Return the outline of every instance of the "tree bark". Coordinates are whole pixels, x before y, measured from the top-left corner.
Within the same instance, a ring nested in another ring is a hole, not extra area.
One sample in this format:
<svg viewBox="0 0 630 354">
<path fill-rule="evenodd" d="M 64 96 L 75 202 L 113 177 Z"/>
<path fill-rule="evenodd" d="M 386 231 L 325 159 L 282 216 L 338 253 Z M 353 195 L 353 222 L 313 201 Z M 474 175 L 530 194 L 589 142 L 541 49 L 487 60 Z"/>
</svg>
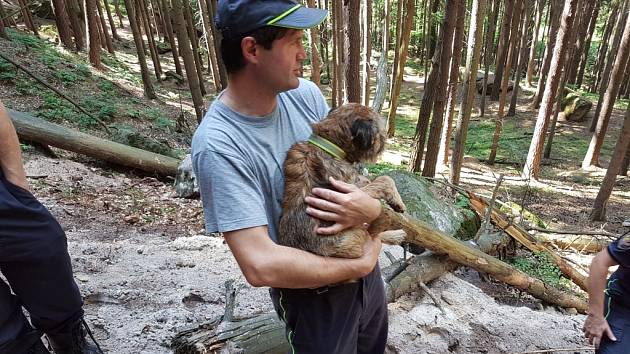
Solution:
<svg viewBox="0 0 630 354">
<path fill-rule="evenodd" d="M 621 134 L 619 136 L 609 165 L 599 191 L 595 199 L 592 211 L 590 215 L 591 221 L 606 221 L 606 205 L 614 187 L 617 175 L 620 171 L 624 160 L 624 155 L 628 155 L 630 151 L 630 106 L 627 110 Z"/>
<path fill-rule="evenodd" d="M 180 52 L 183 58 L 185 68 L 190 90 L 192 95 L 193 103 L 195 109 L 197 120 L 200 123 L 204 115 L 204 107 L 203 98 L 201 94 L 198 77 L 189 38 L 184 17 L 184 12 L 185 10 L 181 0 L 172 0 L 173 9 L 172 10 L 172 16 L 178 40 Z"/>
<path fill-rule="evenodd" d="M 598 60 L 595 66 L 595 78 L 592 82 L 589 91 L 594 93 L 599 85 L 601 73 L 603 69 L 605 63 L 606 57 L 608 54 L 609 41 L 615 27 L 615 24 L 620 20 L 618 16 L 622 16 L 620 12 L 620 8 L 623 3 L 618 2 L 614 2 L 610 4 L 612 8 L 606 24 L 604 34 L 600 42 L 600 45 L 598 49 Z"/>
<path fill-rule="evenodd" d="M 115 11 L 117 16 L 119 20 L 119 27 L 122 29 L 124 29 L 123 18 L 122 14 L 120 10 L 120 1 L 122 0 L 114 0 L 115 2 Z"/>
<path fill-rule="evenodd" d="M 309 30 L 309 39 L 311 55 L 311 81 L 320 87 L 321 83 L 320 81 L 321 77 L 321 64 L 320 57 L 318 49 L 319 43 L 319 29 L 317 25 Z M 315 0 L 307 0 L 307 4 L 309 8 L 315 8 Z"/>
<path fill-rule="evenodd" d="M 618 53 L 615 59 L 610 79 L 602 100 L 601 109 L 597 118 L 593 116 L 593 120 L 597 120 L 596 128 L 589 145 L 589 147 L 582 163 L 582 168 L 587 168 L 591 166 L 599 166 L 599 160 L 601 149 L 603 144 L 609 121 L 619 90 L 624 71 L 630 54 L 630 16 L 626 15 L 625 28 L 621 40 L 620 47 L 618 47 Z M 621 160 L 623 152 L 616 156 Z"/>
<path fill-rule="evenodd" d="M 132 29 L 133 36 L 141 72 L 144 89 L 144 95 L 151 100 L 157 98 L 152 83 L 151 83 L 149 71 L 147 66 L 142 35 L 136 18 L 134 0 L 124 0 L 131 29 Z"/>
<path fill-rule="evenodd" d="M 438 159 L 445 167 L 448 163 L 450 146 L 450 142 L 452 134 L 452 126 L 455 107 L 457 100 L 459 81 L 459 68 L 461 60 L 464 30 L 466 15 L 466 3 L 463 1 L 458 1 L 457 20 L 453 43 L 453 55 L 451 61 L 449 76 L 449 80 L 448 97 L 446 115 L 440 141 L 440 147 Z"/>
<path fill-rule="evenodd" d="M 5 29 L 4 20 L 0 20 L 0 38 L 3 38 L 8 40 L 9 38 L 7 34 Z M 0 18 L 5 17 L 3 9 L 0 9 Z M 0 6 L 2 6 L 1 3 Z"/>
<path fill-rule="evenodd" d="M 69 26 L 70 22 L 68 15 L 65 8 L 65 4 L 63 0 L 53 0 L 51 1 L 55 17 L 55 22 L 59 35 L 60 40 L 63 45 L 67 50 L 71 50 L 74 46 L 72 39 L 72 34 L 71 30 Z M 2 26 L 0 23 L 0 27 Z"/>
<path fill-rule="evenodd" d="M 592 15 L 589 22 L 589 26 L 587 34 L 587 37 L 584 48 L 582 52 L 576 81 L 576 85 L 578 88 L 582 86 L 584 74 L 588 61 L 589 53 L 592 41 L 592 38 L 596 27 L 601 4 L 600 2 L 596 2 Z"/>
<path fill-rule="evenodd" d="M 361 86 L 360 73 L 361 48 L 360 15 L 360 0 L 343 0 L 344 21 L 347 21 L 347 27 L 345 28 L 346 38 L 340 39 L 345 41 L 347 50 L 345 52 L 347 55 L 345 60 L 347 64 L 345 67 L 345 79 L 347 99 L 348 102 L 361 102 Z"/>
<path fill-rule="evenodd" d="M 203 76 L 203 64 L 200 53 L 199 48 L 198 42 L 197 33 L 193 20 L 193 16 L 191 7 L 189 1 L 182 2 L 184 9 L 184 16 L 186 23 L 186 27 L 188 32 L 188 36 L 192 45 L 193 55 L 194 60 L 199 83 L 200 92 L 203 97 L 207 92 L 205 88 L 205 84 Z"/>
<path fill-rule="evenodd" d="M 519 27 L 522 21 L 521 18 L 521 14 L 523 6 L 523 1 L 519 0 L 515 0 L 513 7 L 514 11 L 512 15 L 512 25 L 510 31 L 510 36 L 508 54 L 506 59 L 505 68 L 500 82 L 499 103 L 498 112 L 495 121 L 495 129 L 488 160 L 488 164 L 493 165 L 496 156 L 503 120 L 509 81 L 514 59 L 518 55 L 516 46 L 519 39 Z M 518 85 L 515 81 L 514 86 Z"/>
<path fill-rule="evenodd" d="M 561 24 L 554 49 L 553 56 L 550 68 L 550 73 L 547 79 L 541 107 L 538 114 L 535 127 L 524 168 L 522 174 L 524 178 L 528 179 L 532 178 L 537 179 L 540 171 L 540 163 L 544 146 L 545 134 L 546 133 L 556 96 L 562 71 L 562 63 L 569 45 L 568 41 L 577 9 L 578 0 L 565 0 L 565 5 L 563 10 Z"/>
<path fill-rule="evenodd" d="M 618 78 L 612 75 L 610 70 L 613 70 L 613 66 L 616 62 L 616 58 L 618 55 L 620 44 L 623 45 L 621 42 L 624 31 L 626 20 L 630 17 L 624 2 L 624 6 L 619 17 L 609 52 L 604 69 L 599 77 L 599 82 L 598 86 L 600 91 L 598 103 L 592 120 L 589 131 L 594 132 L 598 124 L 605 97 L 611 77 L 613 80 Z M 625 69 L 625 65 L 623 65 L 616 74 L 623 76 L 623 70 Z M 624 61 L 627 58 L 623 58 Z M 617 94 L 615 93 L 615 99 Z"/>
<path fill-rule="evenodd" d="M 428 136 L 427 149 L 422 175 L 426 177 L 434 177 L 437 163 L 441 136 L 444 119 L 444 113 L 446 104 L 448 89 L 450 64 L 453 53 L 453 40 L 455 28 L 455 24 L 457 21 L 459 4 L 465 0 L 448 0 L 446 4 L 444 20 L 441 33 L 439 46 L 441 49 L 439 69 L 440 71 L 436 97 L 433 108 L 433 113 Z"/>
<path fill-rule="evenodd" d="M 18 0 L 18 4 L 21 10 L 24 22 L 27 28 L 34 33 L 35 36 L 39 37 L 39 35 L 37 27 L 33 21 L 31 14 L 25 1 L 26 0 Z"/>
<path fill-rule="evenodd" d="M 89 35 L 89 59 L 92 66 L 96 68 L 101 68 L 100 53 L 100 42 L 97 19 L 97 15 L 96 0 L 85 0 L 85 11 L 87 27 L 87 31 Z"/>
<path fill-rule="evenodd" d="M 618 175 L 623 176 L 627 176 L 630 165 L 630 145 L 627 150 L 624 158 L 620 168 L 620 173 L 619 171 Z"/>
<path fill-rule="evenodd" d="M 117 32 L 115 23 L 109 5 L 108 0 L 103 0 L 107 15 L 113 39 L 120 41 L 121 39 Z M 114 0 L 117 1 L 119 0 Z"/>
<path fill-rule="evenodd" d="M 397 0 L 396 25 L 396 31 L 394 39 L 395 40 L 394 51 L 394 59 L 392 68 L 392 72 L 390 82 L 390 86 L 388 91 L 390 94 L 389 104 L 391 113 L 391 102 L 393 98 L 394 87 L 398 73 L 399 56 L 401 51 L 402 29 L 404 21 L 403 6 L 407 0 Z M 393 133 L 395 126 L 395 114 L 393 117 L 394 122 L 392 122 L 388 115 L 388 137 L 393 137 Z M 390 135 L 390 131 L 392 131 L 392 135 Z M 426 80 L 426 74 L 425 76 L 425 82 Z"/>
<path fill-rule="evenodd" d="M 8 110 L 18 134 L 22 139 L 36 142 L 74 152 L 119 165 L 138 169 L 153 174 L 164 176 L 176 176 L 179 160 L 103 139 L 67 128 L 32 116 L 21 112 Z"/>
<path fill-rule="evenodd" d="M 214 21 L 210 21 L 212 32 L 212 36 L 214 41 L 217 63 L 219 70 L 220 77 L 221 89 L 225 89 L 227 86 L 227 72 L 221 55 L 219 55 L 220 51 L 220 43 L 222 38 L 221 33 L 217 29 Z M 216 0 L 206 0 L 207 5 L 209 13 L 211 19 L 214 19 L 216 15 Z"/>
<path fill-rule="evenodd" d="M 480 116 L 483 117 L 485 116 L 485 112 L 488 78 L 489 73 L 490 63 L 492 57 L 489 53 L 494 53 L 494 40 L 499 11 L 500 11 L 500 0 L 495 0 L 491 2 L 493 7 L 490 13 L 492 17 L 489 22 L 489 25 L 486 29 L 485 45 L 484 54 L 484 72 L 482 92 L 480 103 Z"/>
<path fill-rule="evenodd" d="M 85 48 L 86 44 L 86 36 L 84 19 L 78 0 L 65 0 L 65 6 L 70 22 L 71 27 L 74 35 L 75 45 L 77 51 L 81 51 Z"/>
<path fill-rule="evenodd" d="M 158 0 L 160 4 L 160 10 L 164 18 L 165 26 L 165 36 L 168 41 L 170 45 L 176 72 L 178 75 L 183 76 L 182 66 L 180 60 L 179 51 L 174 37 L 174 33 L 172 25 L 172 21 L 170 16 L 169 5 L 167 0 Z"/>
<path fill-rule="evenodd" d="M 211 22 L 207 7 L 205 6 L 205 2 L 199 0 L 198 4 L 201 15 L 202 24 L 204 29 L 204 35 L 206 48 L 208 55 L 208 72 L 212 73 L 214 88 L 215 86 L 215 92 L 220 92 L 221 89 L 220 76 L 217 60 L 217 53 L 215 52 L 212 30 L 210 23 Z M 165 34 L 165 38 L 170 36 L 169 41 L 172 39 L 172 27 L 165 22 L 165 33 L 170 28 L 171 32 Z M 181 72 L 181 67 L 179 69 Z"/>
<path fill-rule="evenodd" d="M 543 95 L 546 88 L 544 84 L 547 79 L 547 75 L 549 71 L 550 66 L 555 50 L 555 45 L 557 42 L 557 37 L 562 13 L 563 13 L 563 0 L 551 0 L 550 8 L 550 14 L 551 24 L 548 37 L 548 42 L 546 48 L 542 66 L 539 72 L 539 77 L 536 94 L 535 94 L 530 107 L 537 110 L 540 106 Z"/>
<path fill-rule="evenodd" d="M 540 30 L 540 26 L 543 18 L 544 11 L 546 7 L 546 1 L 541 0 L 537 0 L 536 16 L 535 20 L 534 31 L 527 64 L 526 79 L 526 87 L 532 87 L 533 76 L 534 76 L 535 59 L 537 52 L 538 39 L 538 35 Z"/>
<path fill-rule="evenodd" d="M 530 24 L 533 10 L 533 0 L 525 0 L 525 17 L 522 30 L 520 37 L 521 42 L 519 46 L 519 50 L 520 54 L 517 58 L 514 66 L 516 71 L 515 75 L 514 86 L 512 92 L 510 106 L 507 115 L 508 117 L 512 117 L 516 115 L 516 109 L 520 86 L 521 77 L 523 70 L 526 70 L 526 62 L 529 49 L 527 46 L 528 39 L 531 38 L 530 30 L 531 30 Z"/>
<path fill-rule="evenodd" d="M 99 0 L 95 0 L 96 8 L 97 8 L 100 25 L 103 31 L 103 37 L 105 41 L 108 52 L 113 55 L 115 54 L 115 50 L 113 46 L 112 40 L 107 31 L 107 27 L 102 9 Z"/>
<path fill-rule="evenodd" d="M 157 80 L 161 82 L 163 73 L 162 71 L 161 64 L 159 59 L 159 55 L 152 30 L 149 21 L 147 8 L 145 0 L 136 0 L 136 15 L 141 24 L 144 29 L 145 34 L 147 38 L 148 47 L 153 64 L 154 68 L 154 72 Z"/>
<path fill-rule="evenodd" d="M 573 50 L 574 54 L 570 59 L 567 72 L 567 82 L 573 84 L 576 82 L 578 70 L 580 62 L 581 54 L 584 50 L 585 44 L 588 39 L 587 32 L 588 34 L 589 27 L 595 6 L 596 1 L 584 1 L 581 8 L 581 15 L 576 19 L 577 23 L 576 30 L 577 33 L 575 37 L 576 41 L 576 44 Z"/>
<path fill-rule="evenodd" d="M 365 6 L 362 7 L 363 31 L 362 42 L 363 40 L 363 58 L 361 84 L 361 101 L 365 106 L 369 106 L 370 90 L 370 71 L 371 67 L 370 65 L 372 52 L 371 37 L 372 13 L 372 0 L 364 0 Z"/>
<path fill-rule="evenodd" d="M 388 66 L 387 64 L 388 60 L 389 38 L 391 12 L 389 8 L 390 4 L 389 0 L 384 0 L 383 8 L 384 12 L 383 16 L 384 22 L 382 32 L 382 43 L 381 56 L 377 67 L 376 80 L 376 90 L 374 98 L 372 102 L 372 109 L 380 114 L 389 85 Z"/>
<path fill-rule="evenodd" d="M 466 70 L 464 75 L 463 92 L 463 96 L 458 115 L 455 132 L 455 141 L 450 165 L 449 180 L 452 184 L 457 185 L 459 184 L 461 169 L 463 160 L 464 150 L 471 113 L 474 103 L 474 97 L 476 90 L 476 83 L 477 71 L 479 64 L 479 58 L 482 44 L 483 22 L 486 5 L 486 0 L 473 0 L 473 2 L 468 40 L 468 45 L 466 65 Z"/>
<path fill-rule="evenodd" d="M 491 100 L 496 101 L 499 99 L 500 88 L 503 76 L 503 72 L 505 69 L 505 62 L 508 54 L 510 38 L 510 29 L 513 21 L 512 16 L 514 12 L 514 0 L 505 0 L 505 10 L 501 30 L 497 52 L 498 53 L 495 65 L 495 73 L 493 87 L 491 94 Z"/>
<path fill-rule="evenodd" d="M 408 49 L 411 31 L 413 27 L 413 23 L 415 11 L 415 0 L 408 0 L 406 3 L 406 8 L 403 26 L 401 33 L 398 61 L 398 67 L 399 69 L 396 75 L 393 89 L 390 93 L 390 110 L 388 116 L 388 137 L 393 137 L 395 132 L 395 122 L 398 103 L 398 98 L 402 84 L 404 73 L 404 68 L 407 58 Z"/>
</svg>

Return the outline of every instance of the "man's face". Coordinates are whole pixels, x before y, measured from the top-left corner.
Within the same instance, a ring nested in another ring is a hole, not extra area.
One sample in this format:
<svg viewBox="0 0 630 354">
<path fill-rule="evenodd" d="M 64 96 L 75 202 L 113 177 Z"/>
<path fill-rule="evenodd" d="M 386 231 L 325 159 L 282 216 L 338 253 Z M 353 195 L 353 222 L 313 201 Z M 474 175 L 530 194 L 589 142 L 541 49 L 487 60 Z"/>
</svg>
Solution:
<svg viewBox="0 0 630 354">
<path fill-rule="evenodd" d="M 289 30 L 283 37 L 274 41 L 270 50 L 267 50 L 261 47 L 261 54 L 259 58 L 261 79 L 265 81 L 270 87 L 278 92 L 290 90 L 299 87 L 299 82 L 297 78 L 301 76 L 302 68 L 302 62 L 306 59 L 306 54 L 302 42 L 303 34 L 303 30 Z"/>
</svg>

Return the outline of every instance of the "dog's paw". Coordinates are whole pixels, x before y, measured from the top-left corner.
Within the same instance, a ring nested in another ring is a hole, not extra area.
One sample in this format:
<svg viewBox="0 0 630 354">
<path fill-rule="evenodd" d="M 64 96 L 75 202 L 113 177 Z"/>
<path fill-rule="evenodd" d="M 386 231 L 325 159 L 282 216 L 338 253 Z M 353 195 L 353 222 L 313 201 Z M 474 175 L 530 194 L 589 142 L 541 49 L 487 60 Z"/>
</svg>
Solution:
<svg viewBox="0 0 630 354">
<path fill-rule="evenodd" d="M 396 199 L 398 200 L 389 201 L 388 204 L 393 210 L 399 213 L 403 213 L 406 211 L 406 207 L 404 203 L 401 199 Z"/>
</svg>

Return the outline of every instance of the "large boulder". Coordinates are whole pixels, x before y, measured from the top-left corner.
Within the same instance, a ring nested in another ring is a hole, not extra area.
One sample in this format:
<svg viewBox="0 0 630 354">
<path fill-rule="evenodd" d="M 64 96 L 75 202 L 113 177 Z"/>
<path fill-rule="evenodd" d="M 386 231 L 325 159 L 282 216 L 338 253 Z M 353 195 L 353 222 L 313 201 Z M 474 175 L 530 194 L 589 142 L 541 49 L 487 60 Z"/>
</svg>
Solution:
<svg viewBox="0 0 630 354">
<path fill-rule="evenodd" d="M 466 207 L 468 204 L 468 200 L 463 198 L 459 199 L 456 204 L 449 204 L 437 198 L 431 189 L 434 185 L 422 177 L 407 171 L 394 170 L 384 173 L 394 179 L 398 190 L 407 208 L 407 214 L 416 219 L 424 221 L 438 230 L 448 235 L 464 240 L 471 239 L 476 233 L 480 226 L 480 220 L 477 214 Z"/>
<path fill-rule="evenodd" d="M 587 114 L 592 107 L 593 103 L 586 99 L 581 96 L 575 92 L 569 92 L 562 101 L 561 107 L 564 119 L 568 121 L 575 122 L 583 122 L 585 119 Z"/>
</svg>

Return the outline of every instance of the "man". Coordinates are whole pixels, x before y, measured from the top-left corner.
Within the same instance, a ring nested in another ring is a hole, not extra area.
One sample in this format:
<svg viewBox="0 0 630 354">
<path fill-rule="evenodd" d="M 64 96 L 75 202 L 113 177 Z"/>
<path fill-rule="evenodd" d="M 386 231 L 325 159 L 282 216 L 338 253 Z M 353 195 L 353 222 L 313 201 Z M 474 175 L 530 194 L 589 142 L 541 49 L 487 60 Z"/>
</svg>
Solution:
<svg viewBox="0 0 630 354">
<path fill-rule="evenodd" d="M 56 354 L 94 354 L 101 353 L 100 349 L 86 342 L 81 295 L 74 281 L 64 232 L 50 213 L 29 191 L 22 163 L 19 141 L 7 112 L 0 101 L 0 271 L 9 284 L 0 279 L 0 354 L 44 354 L 49 352 L 41 341 L 41 332 L 45 333 Z M 22 312 L 22 306 L 29 312 L 33 328 Z"/>
<path fill-rule="evenodd" d="M 323 118 L 328 113 L 328 106 L 316 85 L 299 77 L 302 61 L 307 57 L 302 44 L 303 30 L 319 24 L 328 13 L 323 10 L 304 8 L 293 0 L 219 0 L 216 25 L 222 34 L 221 54 L 228 73 L 228 86 L 211 105 L 206 116 L 195 133 L 192 146 L 192 158 L 203 202 L 207 232 L 222 232 L 247 281 L 254 286 L 268 286 L 277 312 L 286 325 L 287 338 L 294 353 L 383 353 L 387 336 L 387 310 L 383 286 L 377 261 L 381 246 L 379 239 L 372 239 L 366 242 L 364 256 L 358 259 L 327 258 L 276 244 L 284 181 L 282 166 L 288 149 L 296 142 L 306 140 L 311 133 L 310 124 Z M 317 229 L 323 236 L 373 221 L 381 212 L 380 203 L 353 185 L 331 180 L 332 189 L 313 189 L 313 195 L 306 197 L 309 215 L 330 222 L 330 226 Z M 360 281 L 336 286 L 349 278 Z"/>
<path fill-rule="evenodd" d="M 589 303 L 588 314 L 583 330 L 590 343 L 594 345 L 598 354 L 626 354 L 630 352 L 630 231 L 595 256 L 591 264 L 588 282 Z M 616 265 L 620 266 L 606 282 L 609 267 Z"/>
</svg>

